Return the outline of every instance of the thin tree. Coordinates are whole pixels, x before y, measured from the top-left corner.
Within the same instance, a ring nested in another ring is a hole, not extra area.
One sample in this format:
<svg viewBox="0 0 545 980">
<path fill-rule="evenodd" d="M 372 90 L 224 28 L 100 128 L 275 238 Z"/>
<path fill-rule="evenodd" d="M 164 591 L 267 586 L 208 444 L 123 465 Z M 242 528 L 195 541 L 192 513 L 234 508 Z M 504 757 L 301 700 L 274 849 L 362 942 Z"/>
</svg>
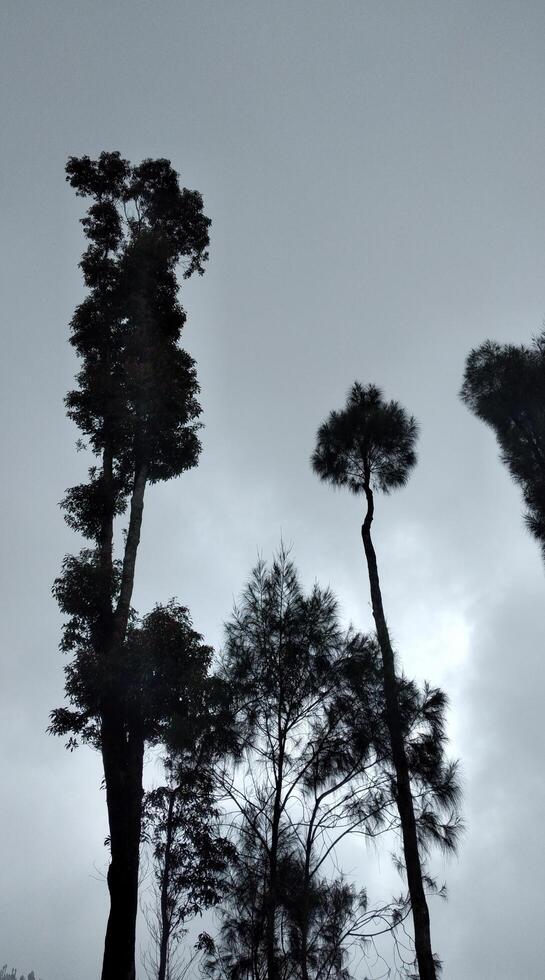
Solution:
<svg viewBox="0 0 545 980">
<path fill-rule="evenodd" d="M 146 160 L 134 167 L 116 153 L 102 153 L 97 160 L 71 157 L 67 163 L 67 179 L 76 192 L 92 202 L 82 222 L 89 244 L 80 263 L 88 293 L 73 315 L 70 341 L 82 362 L 75 389 L 66 398 L 68 414 L 82 432 L 83 442 L 94 458 L 88 481 L 69 490 L 62 504 L 67 522 L 91 543 L 77 556 L 67 557 L 55 590 L 63 611 L 69 616 L 62 647 L 75 655 L 67 670 L 67 695 L 73 707 L 53 712 L 51 730 L 74 738 L 85 733 L 102 751 L 110 833 L 111 862 L 108 872 L 110 904 L 102 973 L 103 980 L 135 980 L 134 956 L 142 802 L 143 737 L 127 691 L 133 662 L 127 658 L 126 640 L 131 618 L 131 604 L 146 485 L 175 477 L 196 464 L 199 455 L 197 385 L 194 361 L 178 344 L 186 314 L 178 302 L 177 265 L 183 260 L 185 277 L 202 272 L 207 253 L 209 220 L 203 215 L 201 194 L 180 188 L 177 174 L 166 159 Z M 129 520 L 119 560 L 113 545 L 116 521 L 128 508 Z"/>
<path fill-rule="evenodd" d="M 532 534 L 538 541 L 545 559 L 545 331 L 534 339 L 531 346 L 502 345 L 489 340 L 471 351 L 467 359 L 461 398 L 472 412 L 494 430 L 500 448 L 501 458 L 516 483 L 521 487 L 527 511 L 525 518 L 526 524 Z"/>
<path fill-rule="evenodd" d="M 396 781 L 396 799 L 402 831 L 404 857 L 413 918 L 416 957 L 420 980 L 436 980 L 436 964 L 431 945 L 430 924 L 418 838 L 418 833 L 405 740 L 406 735 L 399 700 L 399 690 L 395 659 L 383 606 L 376 555 L 371 534 L 374 511 L 374 490 L 386 493 L 405 484 L 416 461 L 415 445 L 418 432 L 417 422 L 395 401 L 385 402 L 380 389 L 373 385 L 355 384 L 350 388 L 345 409 L 331 413 L 326 422 L 318 430 L 316 448 L 312 456 L 312 467 L 321 479 L 365 496 L 366 510 L 361 532 L 368 572 L 373 614 L 382 658 L 385 711 Z"/>
<path fill-rule="evenodd" d="M 214 677 L 201 687 L 204 694 L 202 709 L 195 711 L 195 704 L 189 718 L 176 717 L 169 737 L 170 751 L 163 761 L 167 783 L 147 793 L 144 806 L 147 835 L 152 846 L 153 876 L 155 907 L 149 911 L 148 923 L 155 948 L 149 958 L 151 962 L 149 976 L 157 980 L 173 980 L 178 972 L 177 948 L 186 930 L 186 922 L 219 904 L 226 889 L 229 867 L 235 857 L 235 850 L 230 840 L 221 834 L 220 821 L 222 814 L 218 804 L 214 769 L 229 747 L 229 718 L 225 702 Z"/>
</svg>

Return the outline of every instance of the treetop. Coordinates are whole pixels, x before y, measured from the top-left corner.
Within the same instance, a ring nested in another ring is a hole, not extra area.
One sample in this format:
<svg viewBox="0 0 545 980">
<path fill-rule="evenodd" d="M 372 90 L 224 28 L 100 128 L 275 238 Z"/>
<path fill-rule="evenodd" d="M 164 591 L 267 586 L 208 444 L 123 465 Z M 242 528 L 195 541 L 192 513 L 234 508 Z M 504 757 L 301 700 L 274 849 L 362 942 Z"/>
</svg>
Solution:
<svg viewBox="0 0 545 980">
<path fill-rule="evenodd" d="M 396 401 L 385 401 L 381 389 L 373 384 L 363 385 L 356 381 L 349 390 L 345 407 L 331 412 L 328 418 L 318 430 L 315 450 L 311 458 L 312 467 L 320 478 L 337 486 L 346 486 L 355 494 L 374 488 L 386 493 L 405 484 L 416 461 L 415 445 L 418 435 L 418 424 L 413 416 L 409 416 L 403 407 Z"/>
</svg>

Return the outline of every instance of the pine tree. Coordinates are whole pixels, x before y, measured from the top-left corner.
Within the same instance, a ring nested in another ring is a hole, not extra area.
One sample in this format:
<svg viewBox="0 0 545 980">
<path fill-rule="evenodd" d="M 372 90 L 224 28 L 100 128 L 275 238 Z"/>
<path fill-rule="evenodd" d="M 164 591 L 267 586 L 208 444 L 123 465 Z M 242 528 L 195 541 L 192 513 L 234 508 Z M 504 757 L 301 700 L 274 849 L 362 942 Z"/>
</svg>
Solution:
<svg viewBox="0 0 545 980">
<path fill-rule="evenodd" d="M 328 666 L 338 650 L 341 638 L 334 597 L 329 590 L 320 590 L 316 585 L 309 598 L 304 595 L 293 564 L 283 548 L 269 569 L 261 561 L 253 573 L 239 605 L 226 627 L 227 642 L 224 656 L 223 675 L 231 690 L 244 745 L 257 749 L 263 739 L 264 746 L 261 762 L 272 785 L 263 788 L 264 798 L 260 797 L 245 810 L 266 854 L 267 878 L 264 893 L 264 942 L 268 980 L 279 980 L 280 974 L 276 924 L 279 896 L 279 862 L 283 835 L 282 819 L 286 804 L 285 796 L 290 784 L 297 784 L 296 772 L 300 763 L 297 743 L 314 707 L 319 703 L 328 680 Z M 241 795 L 232 784 L 233 801 L 241 805 Z"/>
<path fill-rule="evenodd" d="M 399 696 L 399 689 L 395 658 L 383 606 L 376 555 L 371 534 L 374 511 L 374 490 L 386 493 L 405 484 L 416 461 L 415 445 L 418 432 L 417 422 L 395 401 L 385 402 L 377 386 L 355 383 L 350 390 L 345 409 L 333 412 L 318 430 L 316 448 L 312 457 L 312 467 L 319 477 L 335 486 L 346 487 L 356 494 L 364 494 L 366 502 L 366 511 L 361 531 L 368 572 L 373 613 L 382 659 L 385 712 L 396 779 L 396 798 L 402 830 L 404 856 L 413 917 L 416 955 L 420 980 L 436 980 L 436 963 L 432 952 L 429 915 L 418 838 L 418 832 Z"/>
<path fill-rule="evenodd" d="M 209 964 L 211 974 L 271 979 L 319 980 L 344 974 L 349 946 L 361 945 L 389 927 L 393 933 L 408 912 L 406 895 L 378 908 L 348 886 L 339 871 L 337 847 L 350 833 L 372 837 L 400 828 L 394 798 L 395 777 L 385 714 L 380 654 L 374 639 L 341 629 L 335 596 L 317 586 L 306 596 L 286 551 L 281 549 L 271 567 L 258 563 L 228 625 L 221 674 L 230 689 L 241 748 L 236 765 L 220 773 L 228 810 L 235 808 L 232 831 L 239 855 L 223 920 L 220 945 Z M 435 839 L 447 848 L 456 837 L 456 769 L 444 759 L 444 696 L 437 690 L 419 688 L 400 677 L 398 697 L 410 771 L 416 790 L 416 814 L 419 838 L 424 845 Z M 327 907 L 338 908 L 338 918 L 328 917 Z"/>
</svg>

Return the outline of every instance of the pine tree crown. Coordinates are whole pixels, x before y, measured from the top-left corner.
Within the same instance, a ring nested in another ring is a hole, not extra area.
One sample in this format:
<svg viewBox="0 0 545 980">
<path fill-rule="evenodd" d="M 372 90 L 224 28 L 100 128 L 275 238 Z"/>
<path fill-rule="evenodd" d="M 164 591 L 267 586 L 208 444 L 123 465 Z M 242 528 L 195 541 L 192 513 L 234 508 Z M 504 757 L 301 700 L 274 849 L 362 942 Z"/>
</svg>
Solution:
<svg viewBox="0 0 545 980">
<path fill-rule="evenodd" d="M 311 465 L 320 478 L 337 486 L 346 486 L 357 495 L 366 489 L 378 489 L 386 493 L 405 484 L 417 460 L 415 446 L 419 430 L 417 421 L 396 401 L 385 401 L 381 389 L 373 384 L 363 385 L 356 381 L 349 390 L 345 407 L 331 413 L 318 430 L 315 450 L 311 458 Z"/>
</svg>

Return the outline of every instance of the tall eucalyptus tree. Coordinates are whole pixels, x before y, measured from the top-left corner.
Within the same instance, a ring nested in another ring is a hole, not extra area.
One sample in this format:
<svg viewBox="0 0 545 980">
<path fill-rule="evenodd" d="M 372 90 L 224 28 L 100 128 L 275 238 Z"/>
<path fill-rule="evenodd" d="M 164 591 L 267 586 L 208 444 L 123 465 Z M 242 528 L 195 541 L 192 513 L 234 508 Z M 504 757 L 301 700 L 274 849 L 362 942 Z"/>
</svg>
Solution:
<svg viewBox="0 0 545 980">
<path fill-rule="evenodd" d="M 406 732 L 400 707 L 399 686 L 394 653 L 384 611 L 376 556 L 371 533 L 374 511 L 374 491 L 386 493 L 405 484 L 416 461 L 415 447 L 418 431 L 417 423 L 396 401 L 385 402 L 380 389 L 371 384 L 364 386 L 356 382 L 349 391 L 345 408 L 331 413 L 318 430 L 316 446 L 311 462 L 314 470 L 322 480 L 365 496 L 366 508 L 361 533 L 368 571 L 372 607 L 381 654 L 386 719 L 396 780 L 396 800 L 401 824 L 404 856 L 413 917 L 416 956 L 420 980 L 436 980 L 436 962 L 432 951 L 429 913 L 419 846 L 417 825 L 406 746 Z"/>
<path fill-rule="evenodd" d="M 69 616 L 62 647 L 75 656 L 67 670 L 66 690 L 71 707 L 52 712 L 52 730 L 75 739 L 81 734 L 100 747 L 103 759 L 110 834 L 111 861 L 108 873 L 110 905 L 102 974 L 103 980 L 135 980 L 134 955 L 142 801 L 143 733 L 141 714 L 129 693 L 134 657 L 126 643 L 131 621 L 131 604 L 146 485 L 173 478 L 197 463 L 199 452 L 196 364 L 178 344 L 186 316 L 178 300 L 177 266 L 183 261 L 185 278 L 202 271 L 207 255 L 209 220 L 204 214 L 201 194 L 180 187 L 177 174 L 167 159 L 147 160 L 133 167 L 117 153 L 102 153 L 98 159 L 70 157 L 66 169 L 67 179 L 78 195 L 92 200 L 82 224 L 89 243 L 80 263 L 88 293 L 73 315 L 70 341 L 81 361 L 76 388 L 65 397 L 69 417 L 76 423 L 93 460 L 87 481 L 69 490 L 62 504 L 68 524 L 90 541 L 86 549 L 66 559 L 55 590 L 63 612 Z M 120 558 L 115 554 L 115 526 L 128 507 L 129 518 Z M 175 643 L 197 643 L 186 624 L 174 616 Z M 168 624 L 162 622 L 161 639 L 170 644 Z"/>
</svg>

